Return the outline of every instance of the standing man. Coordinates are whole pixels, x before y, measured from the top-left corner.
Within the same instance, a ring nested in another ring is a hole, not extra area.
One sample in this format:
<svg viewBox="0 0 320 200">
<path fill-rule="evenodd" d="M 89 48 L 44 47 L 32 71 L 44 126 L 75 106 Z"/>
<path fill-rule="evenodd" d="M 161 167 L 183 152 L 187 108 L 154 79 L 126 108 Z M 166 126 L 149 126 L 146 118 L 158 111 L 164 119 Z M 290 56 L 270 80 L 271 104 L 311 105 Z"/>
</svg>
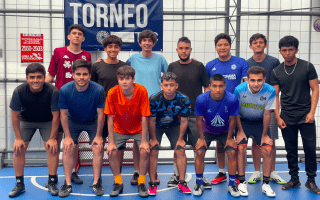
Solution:
<svg viewBox="0 0 320 200">
<path fill-rule="evenodd" d="M 264 53 L 264 49 L 267 48 L 267 42 L 266 37 L 262 34 L 257 33 L 251 36 L 250 41 L 250 47 L 253 51 L 254 55 L 249 59 L 247 61 L 250 67 L 257 66 L 263 67 L 266 71 L 265 76 L 266 78 L 265 83 L 270 84 L 270 79 L 272 70 L 280 64 L 279 60 L 276 58 L 268 55 Z M 261 152 L 258 144 L 255 138 L 252 138 L 252 154 L 255 171 L 251 176 L 248 181 L 248 183 L 255 183 L 261 179 L 260 164 L 261 166 Z M 271 154 L 272 156 L 271 169 L 270 180 L 278 183 L 279 184 L 284 184 L 287 182 L 281 178 L 275 170 L 276 150 L 275 142 L 273 142 Z M 274 115 L 274 111 L 272 109 L 271 114 L 271 121 L 269 126 L 271 139 L 274 141 L 278 138 L 278 129 L 277 122 Z"/>
<path fill-rule="evenodd" d="M 202 86 L 205 92 L 209 90 L 209 82 L 206 73 L 204 65 L 200 62 L 190 59 L 190 55 L 192 51 L 191 45 L 191 41 L 186 37 L 181 37 L 178 41 L 176 50 L 180 59 L 177 61 L 170 64 L 168 68 L 168 72 L 173 72 L 177 76 L 176 81 L 179 85 L 179 91 L 188 96 L 191 102 L 192 113 L 189 117 L 187 131 L 186 129 L 186 134 L 188 137 L 188 142 L 195 148 L 196 141 L 199 137 L 198 130 L 196 124 L 196 119 L 194 114 L 195 104 L 197 98 L 202 92 Z M 176 155 L 174 155 L 174 174 L 168 183 L 168 187 L 173 187 L 178 185 L 180 179 L 176 161 Z M 204 188 L 211 189 L 211 184 L 203 176 L 203 182 Z"/>
<path fill-rule="evenodd" d="M 72 75 L 72 71 L 71 67 L 76 59 L 82 59 L 87 61 L 91 61 L 91 54 L 81 49 L 81 44 L 85 39 L 85 29 L 81 25 L 77 24 L 72 24 L 68 29 L 68 39 L 70 42 L 69 46 L 58 48 L 55 49 L 51 59 L 50 64 L 48 70 L 49 73 L 46 77 L 45 82 L 51 83 L 56 76 L 55 85 L 60 92 L 61 87 L 65 84 L 73 80 Z M 76 162 L 73 169 L 72 177 L 71 181 L 77 184 L 81 184 L 84 182 L 78 176 L 76 172 L 77 166 Z M 62 137 L 63 131 L 61 124 L 59 126 L 59 137 Z M 78 144 L 76 144 L 76 149 L 78 150 Z M 78 157 L 78 151 L 76 154 Z M 59 144 L 60 146 L 60 141 Z"/>
<path fill-rule="evenodd" d="M 226 90 L 229 92 L 234 93 L 234 89 L 241 83 L 241 80 L 247 81 L 247 71 L 249 67 L 248 63 L 242 58 L 230 55 L 231 47 L 231 39 L 229 35 L 224 33 L 216 35 L 215 40 L 215 49 L 219 57 L 207 63 L 206 67 L 206 71 L 209 78 L 215 74 L 220 74 L 224 76 L 226 80 Z M 221 182 L 226 181 L 225 164 L 225 152 L 223 147 L 220 142 L 217 142 L 217 156 L 219 168 L 219 173 L 212 181 L 211 179 L 211 184 L 218 184 Z M 240 119 L 241 118 L 237 117 L 237 126 L 240 122 Z"/>
<path fill-rule="evenodd" d="M 224 77 L 219 74 L 211 76 L 209 87 L 210 91 L 200 95 L 197 99 L 195 105 L 196 124 L 199 132 L 199 137 L 194 141 L 197 141 L 195 146 L 196 150 L 195 170 L 196 172 L 196 186 L 193 192 L 194 195 L 198 196 L 202 195 L 204 187 L 201 183 L 203 179 L 204 163 L 204 159 L 207 148 L 213 140 L 218 140 L 224 147 L 228 157 L 228 161 L 229 183 L 228 190 L 233 197 L 239 197 L 240 195 L 237 186 L 235 186 L 235 182 L 237 166 L 236 153 L 237 146 L 233 138 L 233 134 L 236 124 L 236 116 L 239 116 L 239 102 L 236 96 L 225 90 L 226 88 L 226 82 Z"/>
<path fill-rule="evenodd" d="M 238 179 L 240 183 L 238 187 L 241 196 L 248 196 L 247 185 L 245 179 L 245 168 L 246 163 L 245 159 L 248 140 L 249 137 L 253 137 L 259 146 L 263 155 L 263 179 L 262 192 L 266 194 L 269 197 L 275 197 L 276 195 L 269 185 L 271 168 L 272 158 L 271 152 L 272 150 L 273 141 L 270 137 L 269 127 L 271 119 L 271 111 L 275 109 L 276 105 L 275 100 L 276 93 L 274 88 L 270 85 L 265 83 L 265 69 L 258 66 L 253 66 L 247 72 L 248 78 L 248 82 L 245 82 L 236 87 L 234 94 L 238 97 L 239 101 L 240 118 L 241 124 L 237 127 L 238 131 L 236 134 L 236 141 L 238 145 Z"/>
<path fill-rule="evenodd" d="M 284 36 L 279 42 L 280 53 L 284 59 L 284 62 L 282 63 L 272 71 L 270 83 L 274 86 L 276 93 L 276 103 L 275 116 L 277 120 L 279 128 L 281 129 L 286 148 L 289 171 L 291 178 L 289 182 L 282 187 L 283 190 L 289 190 L 301 186 L 298 175 L 299 171 L 298 162 L 298 130 L 301 136 L 305 155 L 305 167 L 308 178 L 305 186 L 312 192 L 316 194 L 320 194 L 320 190 L 316 184 L 315 180 L 317 168 L 316 157 L 316 132 L 314 116 L 318 101 L 319 92 L 318 77 L 315 69 L 312 63 L 296 58 L 298 51 L 299 42 L 298 39 L 292 36 Z M 281 90 L 281 115 L 279 112 L 280 105 L 279 98 L 279 93 Z M 310 96 L 310 89 L 312 94 Z"/>
<path fill-rule="evenodd" d="M 65 182 L 60 191 L 59 192 L 59 197 L 67 197 L 72 191 L 71 179 L 72 175 L 72 169 L 76 161 L 77 155 L 76 156 L 77 148 L 75 144 L 78 144 L 78 138 L 83 130 L 88 133 L 93 153 L 93 171 L 94 177 L 93 190 L 96 196 L 101 196 L 104 194 L 104 190 L 101 185 L 99 178 L 101 171 L 103 155 L 103 142 L 102 133 L 104 122 L 104 113 L 103 113 L 105 102 L 105 93 L 103 87 L 94 82 L 90 81 L 91 75 L 91 63 L 81 59 L 74 61 L 72 68 L 74 81 L 68 83 L 63 86 L 60 91 L 59 105 L 61 116 L 61 122 L 65 135 L 63 157 L 63 161 L 65 176 Z"/>
<path fill-rule="evenodd" d="M 107 147 L 107 154 L 108 152 L 110 166 L 114 176 L 114 187 L 110 194 L 113 197 L 118 196 L 123 190 L 123 186 L 117 150 L 124 150 L 126 147 L 126 140 L 133 139 L 139 145 L 140 163 L 134 163 L 140 167 L 138 169 L 140 172 L 138 179 L 138 192 L 141 197 L 148 197 L 148 191 L 145 185 L 147 172 L 149 164 L 149 152 L 150 152 L 148 140 L 148 117 L 151 115 L 147 89 L 141 85 L 134 82 L 135 71 L 131 66 L 123 66 L 118 69 L 117 74 L 119 85 L 109 90 L 107 97 L 105 109 L 104 113 L 108 116 L 109 143 Z"/>
<path fill-rule="evenodd" d="M 149 195 L 156 195 L 157 191 L 156 178 L 156 174 L 159 150 L 163 133 L 165 133 L 171 144 L 171 149 L 175 152 L 179 174 L 179 180 L 178 189 L 186 194 L 190 194 L 191 192 L 185 180 L 187 160 L 185 152 L 186 139 L 185 134 L 188 124 L 188 118 L 192 111 L 191 107 L 191 103 L 188 97 L 178 91 L 177 92 L 178 85 L 176 81 L 177 77 L 173 72 L 167 72 L 161 76 L 161 85 L 162 91 L 155 94 L 150 97 L 151 116 L 149 120 L 150 144 L 150 167 L 149 174 L 150 172 Z"/>
<path fill-rule="evenodd" d="M 135 82 L 143 86 L 147 89 L 148 94 L 149 98 L 152 94 L 158 93 L 161 89 L 160 87 L 161 79 L 161 73 L 165 73 L 168 68 L 167 62 L 163 56 L 152 52 L 152 48 L 154 47 L 157 42 L 157 35 L 153 31 L 149 30 L 145 30 L 140 33 L 138 38 L 139 44 L 142 49 L 141 53 L 137 54 L 133 54 L 126 62 L 134 69 L 136 73 L 135 78 Z M 131 181 L 131 185 L 137 185 L 138 181 L 137 179 L 139 176 L 139 164 L 138 166 L 139 160 L 139 153 L 138 147 L 135 142 L 133 145 L 133 159 L 135 164 L 134 167 L 134 174 Z M 157 177 L 157 184 L 160 183 Z"/>
<path fill-rule="evenodd" d="M 47 154 L 47 161 L 49 173 L 49 178 L 47 184 L 48 189 L 51 195 L 54 196 L 58 195 L 59 190 L 56 185 L 58 181 L 57 171 L 59 160 L 60 147 L 57 141 L 58 137 L 59 117 L 59 107 L 58 109 L 59 91 L 53 86 L 45 82 L 45 67 L 37 63 L 31 63 L 26 69 L 26 83 L 20 85 L 14 90 L 11 101 L 10 106 L 12 110 L 12 125 L 15 133 L 14 152 L 13 159 L 15 174 L 17 182 L 16 187 L 9 193 L 9 197 L 14 197 L 18 196 L 25 191 L 24 177 L 25 154 L 32 137 L 38 128 L 42 137 Z"/>
</svg>

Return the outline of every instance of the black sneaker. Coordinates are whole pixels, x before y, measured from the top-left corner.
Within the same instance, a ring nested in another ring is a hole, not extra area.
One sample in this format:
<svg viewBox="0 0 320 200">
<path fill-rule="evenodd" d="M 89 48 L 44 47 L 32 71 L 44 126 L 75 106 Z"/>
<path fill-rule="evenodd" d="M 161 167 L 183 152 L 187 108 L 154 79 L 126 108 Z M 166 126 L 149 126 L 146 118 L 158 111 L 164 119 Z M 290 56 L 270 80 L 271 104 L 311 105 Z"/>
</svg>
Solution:
<svg viewBox="0 0 320 200">
<path fill-rule="evenodd" d="M 138 192 L 140 196 L 141 197 L 146 198 L 144 197 L 148 197 L 148 191 L 145 185 L 146 184 L 139 184 L 138 187 Z"/>
<path fill-rule="evenodd" d="M 76 172 L 73 172 L 71 177 L 71 181 L 74 183 L 79 184 L 83 184 L 83 180 L 79 178 Z"/>
<path fill-rule="evenodd" d="M 65 181 L 64 185 L 62 185 L 60 190 L 59 193 L 59 197 L 65 197 L 69 196 L 69 195 L 72 191 L 72 185 L 67 185 Z"/>
<path fill-rule="evenodd" d="M 104 190 L 102 186 L 101 185 L 100 181 L 99 181 L 95 184 L 93 184 L 93 189 L 94 193 L 96 196 L 100 196 L 104 195 Z"/>
<path fill-rule="evenodd" d="M 119 185 L 121 184 L 114 184 L 114 186 L 111 192 L 110 193 L 110 197 L 115 197 L 119 195 L 119 194 L 123 192 L 123 184 Z"/>
<path fill-rule="evenodd" d="M 312 193 L 316 194 L 320 194 L 320 190 L 316 184 L 315 181 L 308 181 L 305 183 L 305 187 L 311 191 Z"/>
<path fill-rule="evenodd" d="M 282 187 L 283 190 L 290 190 L 294 188 L 300 187 L 301 185 L 300 181 L 298 180 L 300 179 L 289 179 L 291 180 L 284 185 Z"/>
<path fill-rule="evenodd" d="M 179 183 L 179 176 L 176 176 L 175 174 L 171 176 L 170 179 L 167 184 L 168 187 L 176 187 Z"/>
<path fill-rule="evenodd" d="M 49 189 L 48 190 L 52 196 L 57 196 L 59 194 L 59 190 L 56 185 L 57 184 L 53 182 L 49 182 L 49 181 L 45 183 L 45 187 Z"/>
<path fill-rule="evenodd" d="M 15 188 L 9 193 L 9 197 L 16 197 L 25 192 L 25 185 L 23 184 L 16 184 Z"/>
<path fill-rule="evenodd" d="M 133 177 L 130 183 L 132 184 L 130 185 L 138 185 L 138 181 L 139 173 L 135 172 L 133 175 Z"/>
<path fill-rule="evenodd" d="M 204 189 L 212 189 L 212 185 L 208 182 L 204 176 L 203 177 L 203 183 Z"/>
</svg>

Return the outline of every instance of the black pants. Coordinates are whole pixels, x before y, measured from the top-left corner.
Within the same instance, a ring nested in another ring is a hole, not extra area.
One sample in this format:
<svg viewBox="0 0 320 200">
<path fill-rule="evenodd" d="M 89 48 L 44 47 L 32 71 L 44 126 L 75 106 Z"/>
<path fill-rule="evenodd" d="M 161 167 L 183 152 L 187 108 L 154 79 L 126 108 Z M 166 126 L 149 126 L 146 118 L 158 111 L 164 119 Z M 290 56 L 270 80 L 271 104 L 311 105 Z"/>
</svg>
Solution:
<svg viewBox="0 0 320 200">
<path fill-rule="evenodd" d="M 287 152 L 288 167 L 290 171 L 289 173 L 293 179 L 298 178 L 299 169 L 298 164 L 298 130 L 300 130 L 300 134 L 302 139 L 305 156 L 305 166 L 308 179 L 314 180 L 314 177 L 316 177 L 317 166 L 316 159 L 316 130 L 315 123 L 305 123 L 301 124 L 297 124 L 293 125 L 289 124 L 286 124 L 286 128 L 282 129 L 282 133 L 285 144 L 285 148 Z"/>
</svg>

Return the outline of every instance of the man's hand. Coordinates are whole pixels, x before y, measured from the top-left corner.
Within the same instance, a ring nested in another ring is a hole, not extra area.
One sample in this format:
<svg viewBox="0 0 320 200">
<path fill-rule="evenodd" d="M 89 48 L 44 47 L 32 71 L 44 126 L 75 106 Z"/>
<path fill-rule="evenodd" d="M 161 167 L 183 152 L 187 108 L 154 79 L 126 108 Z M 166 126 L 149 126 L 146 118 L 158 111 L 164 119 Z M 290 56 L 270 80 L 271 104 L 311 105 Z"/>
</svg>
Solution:
<svg viewBox="0 0 320 200">
<path fill-rule="evenodd" d="M 158 141 L 156 140 L 158 139 L 150 139 L 149 144 L 151 150 L 154 146 L 158 145 L 159 146 L 160 146 Z"/>
<path fill-rule="evenodd" d="M 98 58 L 95 62 L 96 63 L 103 61 L 103 59 L 102 58 Z"/>
<path fill-rule="evenodd" d="M 283 118 L 278 118 L 280 119 L 277 119 L 278 126 L 281 130 L 282 129 L 286 128 L 286 124 L 285 123 L 282 119 Z"/>
<path fill-rule="evenodd" d="M 70 137 L 65 137 L 63 145 L 63 149 L 67 151 L 71 149 L 74 145 L 73 139 Z"/>
<path fill-rule="evenodd" d="M 237 145 L 234 139 L 228 139 L 227 138 L 226 143 L 224 148 L 228 147 L 228 146 L 233 148 L 236 149 L 237 149 Z"/>
<path fill-rule="evenodd" d="M 304 123 L 313 123 L 314 121 L 314 115 L 313 114 L 309 112 L 307 116 L 306 117 L 306 122 Z"/>
<path fill-rule="evenodd" d="M 260 147 L 261 146 L 263 145 L 261 144 L 265 144 L 264 143 L 271 146 L 273 145 L 273 141 L 267 134 L 266 136 L 262 136 L 261 141 Z"/>
<path fill-rule="evenodd" d="M 104 146 L 103 148 L 103 138 L 100 136 L 95 136 L 94 140 L 92 142 L 91 147 L 93 147 L 93 145 L 97 145 L 99 150 L 101 150 L 99 151 L 103 150 Z"/>
<path fill-rule="evenodd" d="M 14 151 L 16 155 L 20 155 L 22 152 L 22 148 L 25 148 L 26 147 L 25 142 L 21 139 L 16 139 L 14 143 Z"/>
<path fill-rule="evenodd" d="M 178 139 L 178 141 L 177 141 L 175 149 L 177 149 L 178 146 L 180 146 L 184 149 L 185 149 L 186 143 L 183 139 Z"/>
<path fill-rule="evenodd" d="M 49 139 L 46 143 L 46 148 L 49 149 L 49 150 L 53 155 L 57 153 L 58 151 L 58 144 L 56 139 Z"/>
<path fill-rule="evenodd" d="M 236 138 L 236 142 L 237 146 L 244 138 L 247 142 L 247 138 L 244 132 L 242 131 L 238 131 Z"/>
<path fill-rule="evenodd" d="M 117 148 L 114 142 L 109 142 L 107 148 L 107 153 L 109 156 L 112 152 L 113 151 L 117 151 Z"/>
<path fill-rule="evenodd" d="M 195 146 L 196 150 L 200 150 L 199 149 L 204 146 L 206 148 L 207 148 L 207 144 L 204 138 L 203 139 L 199 138 Z"/>
<path fill-rule="evenodd" d="M 145 141 L 142 141 L 140 145 L 139 150 L 144 149 L 148 154 L 150 152 L 149 145 L 149 143 Z"/>
</svg>

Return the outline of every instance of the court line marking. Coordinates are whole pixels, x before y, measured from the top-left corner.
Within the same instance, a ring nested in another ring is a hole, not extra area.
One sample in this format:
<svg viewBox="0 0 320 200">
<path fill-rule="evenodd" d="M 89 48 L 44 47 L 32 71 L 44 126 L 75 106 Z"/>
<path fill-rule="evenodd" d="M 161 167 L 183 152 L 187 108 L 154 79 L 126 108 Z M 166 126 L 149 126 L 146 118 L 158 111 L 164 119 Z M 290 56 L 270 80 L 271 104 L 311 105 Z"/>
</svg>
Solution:
<svg viewBox="0 0 320 200">
<path fill-rule="evenodd" d="M 36 180 L 37 177 L 48 177 L 46 176 L 32 176 L 31 179 L 31 183 L 38 188 L 43 190 L 48 191 L 48 189 L 38 184 Z M 85 196 L 97 196 L 93 194 L 88 194 L 74 193 L 70 193 L 70 195 Z M 173 189 L 179 187 L 177 186 L 173 187 L 170 187 L 159 190 L 157 190 L 157 193 Z M 192 173 L 186 173 L 187 176 L 186 181 L 187 182 L 189 182 L 192 178 Z M 118 196 L 126 196 L 139 195 L 139 193 L 131 193 L 127 194 L 121 194 Z M 111 196 L 107 194 L 106 194 L 102 196 Z M 126 174 L 131 176 L 133 174 Z M 81 175 L 84 176 L 88 176 L 86 175 Z M 158 175 L 160 174 L 159 172 Z"/>
</svg>

